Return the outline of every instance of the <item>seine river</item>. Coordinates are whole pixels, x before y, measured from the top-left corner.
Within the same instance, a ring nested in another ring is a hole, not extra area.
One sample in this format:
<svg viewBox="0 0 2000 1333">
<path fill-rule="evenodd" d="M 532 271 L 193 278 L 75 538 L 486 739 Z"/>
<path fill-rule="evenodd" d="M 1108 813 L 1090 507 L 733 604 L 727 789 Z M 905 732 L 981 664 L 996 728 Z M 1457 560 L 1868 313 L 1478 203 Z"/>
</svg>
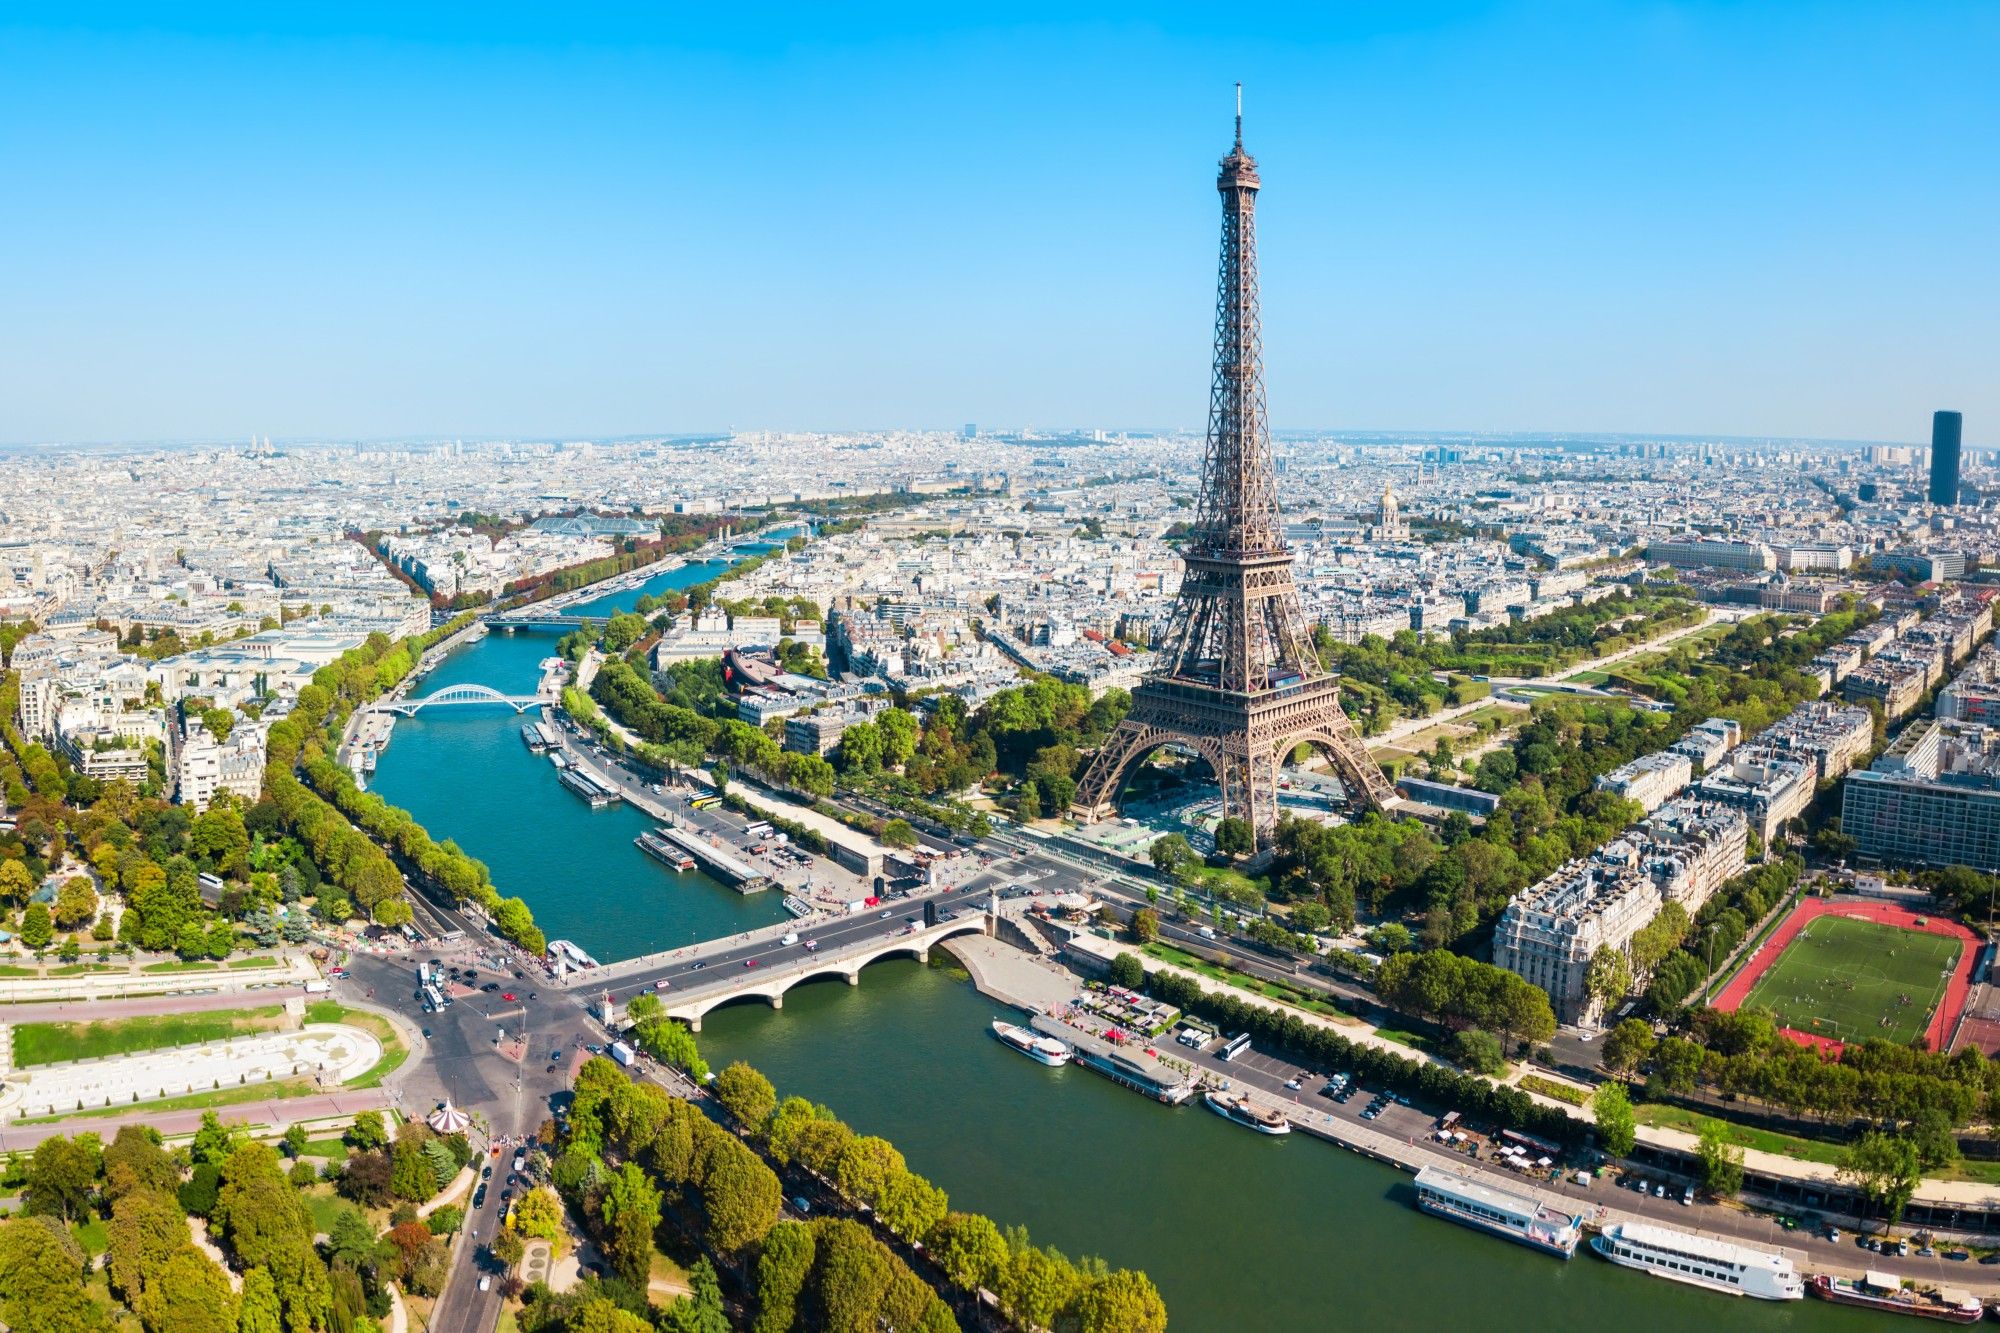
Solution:
<svg viewBox="0 0 2000 1333">
<path fill-rule="evenodd" d="M 1302 1135 L 1272 1141 L 1193 1107 L 1163 1108 L 1080 1069 L 1048 1070 L 1004 1049 L 983 1030 L 998 1009 L 956 973 L 892 960 L 867 968 L 857 989 L 835 981 L 795 988 L 781 1012 L 754 1003 L 709 1014 L 700 1041 L 712 1064 L 743 1058 L 765 1071 L 781 1090 L 826 1103 L 858 1130 L 888 1137 L 959 1206 L 1027 1226 L 1037 1242 L 1147 1270 L 1166 1296 L 1172 1329 L 1208 1333 L 1310 1333 L 1339 1328 L 1737 1330 L 1878 1328 L 1881 1318 L 1808 1300 L 1783 1306 L 1706 1293 L 1614 1267 L 1585 1254 L 1566 1264 L 1417 1213 L 1402 1174 Z M 557 785 L 551 765 L 527 752 L 511 712 L 438 709 L 398 723 L 372 788 L 488 864 L 501 891 L 525 898 L 549 936 L 570 938 L 605 962 L 741 930 L 782 916 L 775 894 L 745 898 L 700 875 L 674 875 L 631 845 L 646 821 L 623 806 L 594 813 Z M 473 681 L 511 692 L 531 690 L 553 634 L 494 635 L 452 654 L 417 692 Z M 647 581 L 653 593 L 711 578 L 717 566 L 691 566 Z M 607 599 L 629 608 L 639 589 Z"/>
</svg>

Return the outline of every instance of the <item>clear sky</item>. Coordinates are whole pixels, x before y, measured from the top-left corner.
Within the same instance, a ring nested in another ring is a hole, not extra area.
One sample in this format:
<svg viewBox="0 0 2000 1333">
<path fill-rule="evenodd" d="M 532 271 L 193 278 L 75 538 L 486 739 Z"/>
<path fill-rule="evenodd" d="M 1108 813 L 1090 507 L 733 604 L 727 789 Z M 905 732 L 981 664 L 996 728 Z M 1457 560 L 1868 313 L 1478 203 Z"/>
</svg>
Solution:
<svg viewBox="0 0 2000 1333">
<path fill-rule="evenodd" d="M 1055 3 L 983 18 L 960 5 L 465 5 L 44 5 L 0 6 L 0 441 L 295 437 L 602 435 L 739 427 L 1198 426 L 1204 412 L 1218 212 L 1213 169 L 1229 142 L 1232 82 L 1246 83 L 1246 142 L 1263 167 L 1260 237 L 1271 413 L 1277 427 L 1547 430 L 1922 439 L 1934 407 L 1963 409 L 1968 444 L 2000 444 L 2000 11 L 1993 3 L 1383 4 L 1102 9 Z"/>
</svg>

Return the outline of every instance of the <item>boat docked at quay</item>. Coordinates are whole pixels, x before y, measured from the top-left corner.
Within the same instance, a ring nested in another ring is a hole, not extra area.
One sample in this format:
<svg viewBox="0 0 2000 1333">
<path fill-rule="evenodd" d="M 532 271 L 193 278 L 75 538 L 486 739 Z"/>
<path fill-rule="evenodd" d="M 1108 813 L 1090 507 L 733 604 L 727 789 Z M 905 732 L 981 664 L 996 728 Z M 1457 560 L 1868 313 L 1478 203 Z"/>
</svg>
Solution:
<svg viewBox="0 0 2000 1333">
<path fill-rule="evenodd" d="M 1903 1288 L 1901 1279 L 1893 1274 L 1869 1271 L 1860 1282 L 1824 1274 L 1815 1274 L 1808 1279 L 1808 1286 L 1814 1295 L 1829 1302 L 1957 1324 L 1978 1323 L 1984 1316 L 1984 1305 L 1978 1298 L 1959 1290 L 1941 1288 L 1934 1291 L 1922 1291 Z"/>
<path fill-rule="evenodd" d="M 648 830 L 635 837 L 634 842 L 643 852 L 678 872 L 688 872 L 697 868 L 697 863 L 692 856 L 654 830 Z"/>
<path fill-rule="evenodd" d="M 787 913 L 796 918 L 802 918 L 812 915 L 815 910 L 811 903 L 794 894 L 786 894 L 782 901 L 782 907 Z"/>
<path fill-rule="evenodd" d="M 1207 1089 L 1203 1095 L 1204 1104 L 1213 1111 L 1238 1124 L 1267 1135 L 1285 1135 L 1292 1132 L 1291 1122 L 1278 1112 L 1252 1104 L 1246 1095 L 1232 1095 L 1213 1089 Z"/>
<path fill-rule="evenodd" d="M 1427 1164 L 1416 1174 L 1417 1206 L 1427 1213 L 1500 1236 L 1566 1260 L 1573 1256 L 1583 1234 L 1579 1217 L 1545 1205 L 1538 1197 Z"/>
<path fill-rule="evenodd" d="M 1051 1067 L 1060 1067 L 1068 1063 L 1073 1053 L 1068 1045 L 1053 1038 L 1039 1035 L 1030 1030 L 995 1019 L 990 1026 L 993 1035 L 1004 1044 L 1031 1059 Z"/>
<path fill-rule="evenodd" d="M 1611 1262 L 1667 1279 L 1728 1294 L 1768 1300 L 1796 1300 L 1804 1297 L 1804 1281 L 1789 1256 L 1648 1223 L 1624 1222 L 1609 1225 L 1591 1240 L 1591 1248 Z"/>
</svg>

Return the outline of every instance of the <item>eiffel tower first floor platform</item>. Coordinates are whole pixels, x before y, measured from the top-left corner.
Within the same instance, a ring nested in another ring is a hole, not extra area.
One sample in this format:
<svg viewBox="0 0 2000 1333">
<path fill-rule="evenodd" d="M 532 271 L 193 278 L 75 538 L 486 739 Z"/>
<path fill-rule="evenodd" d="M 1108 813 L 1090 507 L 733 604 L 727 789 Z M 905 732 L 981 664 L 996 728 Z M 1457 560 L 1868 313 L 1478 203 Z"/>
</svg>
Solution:
<svg viewBox="0 0 2000 1333">
<path fill-rule="evenodd" d="M 1340 708 L 1338 679 L 1325 677 L 1265 693 L 1245 695 L 1166 680 L 1149 680 L 1134 690 L 1130 712 L 1093 756 L 1077 789 L 1071 812 L 1081 819 L 1101 819 L 1113 813 L 1130 769 L 1159 747 L 1176 742 L 1197 752 L 1209 763 L 1221 787 L 1225 812 L 1250 822 L 1261 844 L 1266 843 L 1277 821 L 1277 779 L 1285 759 L 1302 743 L 1323 752 L 1352 796 L 1380 812 L 1394 807 L 1401 799 Z"/>
</svg>

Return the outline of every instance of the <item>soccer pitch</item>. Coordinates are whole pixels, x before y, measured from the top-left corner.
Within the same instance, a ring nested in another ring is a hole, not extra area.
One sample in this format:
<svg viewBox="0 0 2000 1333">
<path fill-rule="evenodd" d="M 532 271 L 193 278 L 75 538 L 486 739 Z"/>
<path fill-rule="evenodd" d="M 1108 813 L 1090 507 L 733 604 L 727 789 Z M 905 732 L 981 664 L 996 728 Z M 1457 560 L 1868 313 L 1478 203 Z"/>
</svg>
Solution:
<svg viewBox="0 0 2000 1333">
<path fill-rule="evenodd" d="M 1754 986 L 1741 1007 L 1771 1010 L 1782 1025 L 1807 1034 L 1851 1042 L 1876 1037 L 1903 1044 L 1924 1033 L 1943 996 L 1963 944 L 1959 939 L 1830 914 L 1809 922 Z"/>
</svg>

